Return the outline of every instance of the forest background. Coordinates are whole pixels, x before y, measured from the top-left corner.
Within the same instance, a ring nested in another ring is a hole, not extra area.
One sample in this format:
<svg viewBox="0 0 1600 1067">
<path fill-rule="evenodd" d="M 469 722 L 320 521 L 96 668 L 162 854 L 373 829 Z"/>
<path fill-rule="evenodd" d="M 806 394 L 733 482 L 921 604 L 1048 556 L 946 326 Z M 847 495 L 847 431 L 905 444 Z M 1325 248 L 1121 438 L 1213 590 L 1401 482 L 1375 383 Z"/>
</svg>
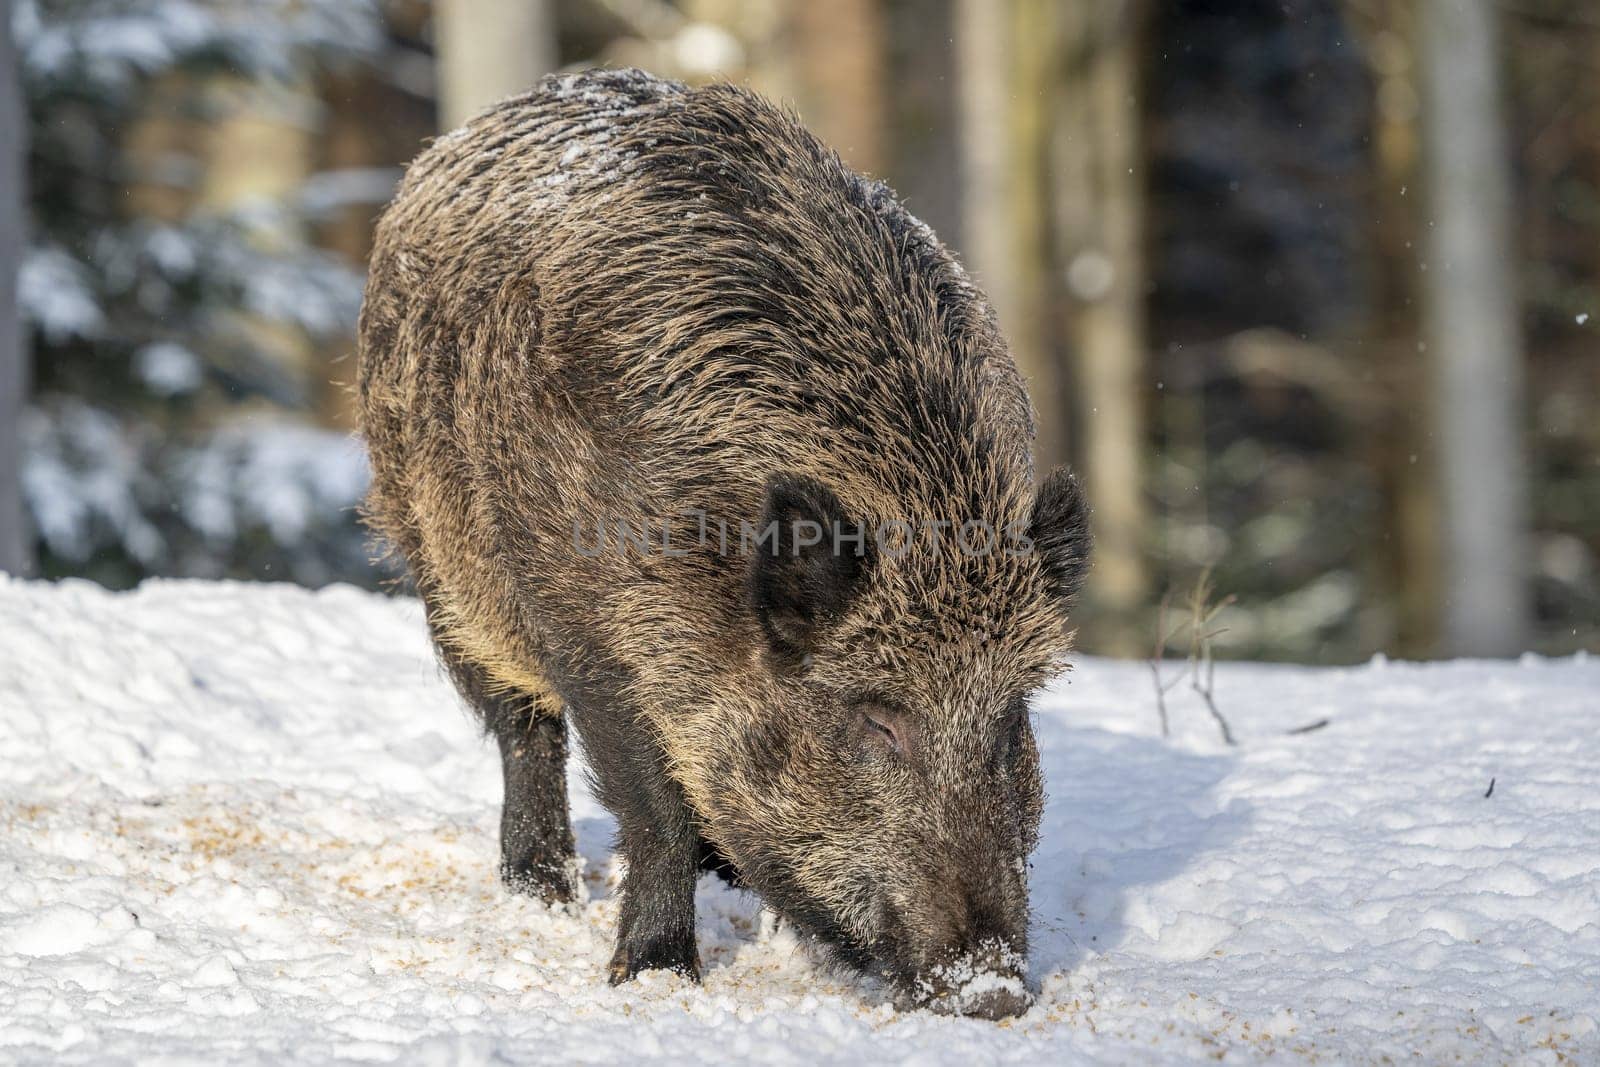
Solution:
<svg viewBox="0 0 1600 1067">
<path fill-rule="evenodd" d="M 1040 412 L 1039 462 L 1077 466 L 1094 501 L 1098 556 L 1081 617 L 1081 645 L 1091 652 L 1148 657 L 1203 577 L 1224 601 L 1207 626 L 1216 655 L 1325 663 L 1394 656 L 1600 651 L 1600 11 L 1587 0 L 123 0 L 8 0 L 0 69 L 0 570 L 129 586 L 156 574 L 384 585 L 355 510 L 367 478 L 351 407 L 353 331 L 374 218 L 427 138 L 554 69 L 629 64 L 693 82 L 739 80 L 789 104 L 856 169 L 883 178 L 959 253 L 994 303 Z"/>
</svg>

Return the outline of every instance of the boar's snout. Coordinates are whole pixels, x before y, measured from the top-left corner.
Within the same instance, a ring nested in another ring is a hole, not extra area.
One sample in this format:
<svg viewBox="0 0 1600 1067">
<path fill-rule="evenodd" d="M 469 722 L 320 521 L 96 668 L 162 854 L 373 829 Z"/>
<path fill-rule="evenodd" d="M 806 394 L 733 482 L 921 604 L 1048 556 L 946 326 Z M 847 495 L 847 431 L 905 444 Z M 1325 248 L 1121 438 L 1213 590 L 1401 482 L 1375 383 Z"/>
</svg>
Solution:
<svg viewBox="0 0 1600 1067">
<path fill-rule="evenodd" d="M 959 1015 L 998 1021 L 1023 1014 L 1031 1007 L 1033 999 L 1026 986 L 1023 957 L 1003 941 L 987 941 L 970 952 L 929 969 L 915 980 L 912 991 L 914 1004 L 944 1015 Z"/>
<path fill-rule="evenodd" d="M 928 1004 L 929 1009 L 939 1014 L 958 1015 L 995 1021 L 1016 1017 L 1026 1013 L 1032 1004 L 1032 996 L 1023 988 L 996 987 L 975 993 L 971 992 L 937 998 Z"/>
<path fill-rule="evenodd" d="M 996 864 L 988 869 L 993 876 L 978 884 L 957 876 L 942 884 L 948 887 L 932 910 L 932 936 L 919 954 L 922 961 L 909 981 L 908 998 L 912 1005 L 940 1013 L 998 1020 L 1023 1014 L 1033 1003 L 1026 984 L 1026 898 L 1024 886 L 1007 865 Z"/>
</svg>

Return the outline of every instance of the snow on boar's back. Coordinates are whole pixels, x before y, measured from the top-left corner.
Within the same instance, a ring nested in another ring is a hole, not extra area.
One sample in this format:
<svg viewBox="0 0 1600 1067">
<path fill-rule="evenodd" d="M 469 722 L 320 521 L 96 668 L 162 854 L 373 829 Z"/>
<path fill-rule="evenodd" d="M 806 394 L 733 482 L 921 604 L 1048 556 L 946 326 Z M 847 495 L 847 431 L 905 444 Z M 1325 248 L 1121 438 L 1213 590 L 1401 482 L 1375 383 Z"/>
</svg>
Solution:
<svg viewBox="0 0 1600 1067">
<path fill-rule="evenodd" d="M 738 87 L 690 88 L 630 70 L 555 76 L 438 140 L 415 161 L 379 226 L 360 330 L 360 397 L 374 474 L 369 517 L 409 562 L 442 661 L 501 746 L 505 780 L 501 872 L 510 885 L 555 902 L 574 894 L 574 858 L 565 795 L 566 713 L 579 731 L 601 801 L 615 814 L 626 863 L 612 981 L 655 967 L 697 976 L 693 890 L 701 866 L 720 868 L 839 959 L 885 978 L 903 1003 L 998 1018 L 1026 1009 L 1027 857 L 1035 844 L 1043 800 L 1026 700 L 1070 650 L 1067 607 L 1087 568 L 1086 510 L 1073 477 L 1057 471 L 1035 490 L 1030 403 L 989 307 L 949 251 L 880 184 L 854 174 L 789 114 Z"/>
</svg>

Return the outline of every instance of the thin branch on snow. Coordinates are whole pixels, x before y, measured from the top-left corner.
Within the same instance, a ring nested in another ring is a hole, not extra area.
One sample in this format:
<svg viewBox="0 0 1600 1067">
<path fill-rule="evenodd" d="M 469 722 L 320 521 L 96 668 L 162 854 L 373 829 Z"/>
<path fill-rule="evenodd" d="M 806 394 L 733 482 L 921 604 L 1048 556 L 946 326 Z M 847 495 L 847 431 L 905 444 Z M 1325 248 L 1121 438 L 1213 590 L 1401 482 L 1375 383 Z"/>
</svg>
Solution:
<svg viewBox="0 0 1600 1067">
<path fill-rule="evenodd" d="M 1168 626 L 1171 593 L 1163 597 L 1158 612 L 1156 643 L 1148 664 L 1156 692 L 1157 709 L 1164 738 L 1170 736 L 1170 724 L 1165 695 L 1187 677 L 1193 690 L 1201 697 L 1218 726 L 1224 741 L 1231 746 L 1237 744 L 1230 726 L 1215 702 L 1213 640 L 1226 631 L 1222 628 L 1208 629 L 1217 614 L 1234 602 L 1235 597 L 1230 594 L 1214 604 L 1210 601 L 1214 590 L 1208 567 L 1201 575 L 1189 595 L 1187 618 Z M 1186 627 L 1190 636 L 1188 657 L 1182 670 L 1170 680 L 1162 681 L 1161 666 L 1167 647 Z"/>
<path fill-rule="evenodd" d="M 1188 670 L 1187 664 L 1172 680 L 1163 683 L 1161 669 L 1166 649 L 1182 628 L 1183 622 L 1175 623 L 1169 630 L 1168 623 L 1171 596 L 1170 592 L 1162 597 L 1158 611 L 1156 643 L 1152 655 L 1147 664 L 1151 672 L 1156 694 L 1156 699 L 1162 737 L 1170 737 L 1170 722 L 1165 698 L 1167 693 L 1181 682 Z"/>
<path fill-rule="evenodd" d="M 1292 729 L 1286 732 L 1289 736 L 1293 736 L 1307 734 L 1320 730 L 1330 725 L 1331 719 L 1327 718 L 1323 718 Z"/>
<path fill-rule="evenodd" d="M 1209 630 L 1205 628 L 1218 612 L 1232 603 L 1236 597 L 1230 594 L 1214 605 L 1208 604 L 1212 589 L 1208 569 L 1197 582 L 1190 599 L 1191 618 L 1190 677 L 1191 688 L 1201 697 L 1219 728 L 1223 741 L 1231 747 L 1237 744 L 1229 724 L 1215 702 L 1213 639 L 1225 631 L 1221 629 Z"/>
</svg>

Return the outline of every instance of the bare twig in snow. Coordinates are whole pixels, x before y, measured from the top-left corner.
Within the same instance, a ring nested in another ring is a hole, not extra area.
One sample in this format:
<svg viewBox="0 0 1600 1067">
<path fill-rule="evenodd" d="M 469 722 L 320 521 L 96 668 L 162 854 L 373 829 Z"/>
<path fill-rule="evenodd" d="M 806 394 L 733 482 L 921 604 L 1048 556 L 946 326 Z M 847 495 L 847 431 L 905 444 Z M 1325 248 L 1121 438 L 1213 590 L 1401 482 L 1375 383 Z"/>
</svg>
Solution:
<svg viewBox="0 0 1600 1067">
<path fill-rule="evenodd" d="M 1214 604 L 1210 602 L 1214 590 L 1208 567 L 1201 575 L 1191 593 L 1189 602 L 1190 616 L 1189 620 L 1190 638 L 1189 670 L 1191 688 L 1201 697 L 1219 728 L 1223 741 L 1231 747 L 1237 743 L 1228 722 L 1220 711 L 1215 701 L 1213 639 L 1223 633 L 1224 629 L 1207 629 L 1216 615 L 1234 602 L 1235 598 L 1231 593 Z"/>
<path fill-rule="evenodd" d="M 1168 620 L 1171 598 L 1169 593 L 1162 597 L 1158 611 L 1156 642 L 1152 656 L 1147 664 L 1151 672 L 1156 693 L 1157 708 L 1163 737 L 1170 737 L 1170 723 L 1165 697 L 1170 690 L 1180 683 L 1189 670 L 1187 665 L 1171 680 L 1163 682 L 1161 669 L 1166 649 L 1184 625 L 1181 621 L 1173 625 L 1169 631 Z"/>
<path fill-rule="evenodd" d="M 1152 674 L 1156 695 L 1156 703 L 1162 738 L 1170 737 L 1170 729 L 1169 718 L 1165 703 L 1165 694 L 1166 690 L 1162 683 L 1160 673 L 1160 661 L 1159 654 L 1150 659 L 1147 664 Z"/>
<path fill-rule="evenodd" d="M 1287 731 L 1289 736 L 1308 734 L 1322 729 L 1330 725 L 1331 719 L 1327 718 L 1323 718 Z"/>
<path fill-rule="evenodd" d="M 1157 629 L 1153 653 L 1147 664 L 1151 673 L 1156 695 L 1157 708 L 1163 738 L 1171 735 L 1166 695 L 1187 677 L 1194 692 L 1201 697 L 1219 728 L 1224 741 L 1230 745 L 1236 744 L 1231 728 L 1216 704 L 1214 692 L 1214 661 L 1211 642 L 1225 630 L 1208 628 L 1218 613 L 1235 601 L 1231 594 L 1212 605 L 1211 597 L 1214 590 L 1208 568 L 1200 577 L 1188 598 L 1186 617 L 1169 625 L 1170 593 L 1162 598 L 1158 612 Z M 1172 678 L 1163 680 L 1162 665 L 1167 648 L 1186 628 L 1189 633 L 1189 652 L 1183 668 Z"/>
</svg>

